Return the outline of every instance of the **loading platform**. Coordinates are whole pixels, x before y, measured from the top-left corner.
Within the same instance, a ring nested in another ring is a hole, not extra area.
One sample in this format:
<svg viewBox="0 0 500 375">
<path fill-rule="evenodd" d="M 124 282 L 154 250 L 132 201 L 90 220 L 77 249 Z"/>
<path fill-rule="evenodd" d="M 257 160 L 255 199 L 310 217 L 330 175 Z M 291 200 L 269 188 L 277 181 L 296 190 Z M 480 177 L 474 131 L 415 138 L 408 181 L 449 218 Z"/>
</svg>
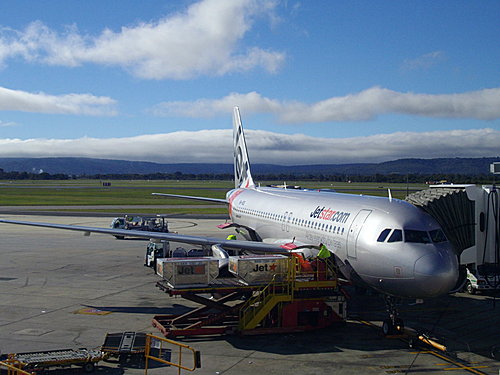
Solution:
<svg viewBox="0 0 500 375">
<path fill-rule="evenodd" d="M 171 296 L 178 296 L 201 305 L 185 314 L 156 315 L 151 323 L 166 337 L 219 335 L 230 334 L 252 335 L 285 332 L 296 332 L 324 328 L 336 322 L 346 321 L 346 297 L 339 286 L 336 267 L 331 258 L 308 261 L 295 254 L 286 258 L 286 266 L 280 268 L 280 272 L 273 274 L 270 281 L 263 281 L 250 283 L 239 277 L 213 279 L 208 285 L 198 286 L 174 286 L 164 279 L 157 283 L 157 287 Z"/>
</svg>

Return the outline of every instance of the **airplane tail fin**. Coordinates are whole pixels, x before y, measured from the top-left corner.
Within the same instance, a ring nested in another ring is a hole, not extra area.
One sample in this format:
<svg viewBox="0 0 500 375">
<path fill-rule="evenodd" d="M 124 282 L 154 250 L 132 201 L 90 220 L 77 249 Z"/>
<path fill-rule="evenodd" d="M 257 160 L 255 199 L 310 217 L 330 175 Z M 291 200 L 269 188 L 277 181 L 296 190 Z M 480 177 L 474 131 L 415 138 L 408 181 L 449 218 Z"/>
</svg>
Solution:
<svg viewBox="0 0 500 375">
<path fill-rule="evenodd" d="M 234 163 L 235 185 L 236 188 L 254 188 L 255 186 L 251 175 L 248 155 L 239 109 L 238 107 L 234 107 L 233 118 L 233 131 L 234 153 Z"/>
</svg>

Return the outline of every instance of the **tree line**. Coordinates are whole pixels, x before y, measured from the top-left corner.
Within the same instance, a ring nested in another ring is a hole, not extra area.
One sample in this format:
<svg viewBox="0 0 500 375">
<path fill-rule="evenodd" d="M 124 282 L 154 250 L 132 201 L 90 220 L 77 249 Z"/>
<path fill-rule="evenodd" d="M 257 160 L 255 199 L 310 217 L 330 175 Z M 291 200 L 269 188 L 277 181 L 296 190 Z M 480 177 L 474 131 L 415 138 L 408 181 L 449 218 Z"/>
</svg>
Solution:
<svg viewBox="0 0 500 375">
<path fill-rule="evenodd" d="M 429 182 L 434 183 L 442 181 L 458 184 L 487 184 L 493 182 L 493 176 L 485 174 L 477 175 L 447 174 L 387 174 L 359 175 L 311 173 L 307 174 L 279 173 L 281 174 L 271 173 L 267 174 L 256 174 L 253 176 L 255 180 L 268 181 L 308 181 L 357 182 L 392 183 L 424 183 Z M 58 180 L 81 179 L 112 180 L 219 180 L 230 181 L 234 179 L 233 174 L 229 173 L 218 174 L 212 173 L 206 173 L 198 174 L 177 172 L 173 173 L 126 174 L 105 174 L 83 175 L 76 176 L 72 175 L 58 173 L 52 174 L 45 172 L 40 173 L 20 172 L 13 171 L 7 172 L 0 168 L 0 180 Z"/>
<path fill-rule="evenodd" d="M 3 180 L 67 180 L 71 178 L 71 177 L 65 174 L 50 174 L 46 172 L 38 173 L 23 172 L 19 172 L 15 171 L 7 172 L 0 168 L 0 179 Z"/>
</svg>

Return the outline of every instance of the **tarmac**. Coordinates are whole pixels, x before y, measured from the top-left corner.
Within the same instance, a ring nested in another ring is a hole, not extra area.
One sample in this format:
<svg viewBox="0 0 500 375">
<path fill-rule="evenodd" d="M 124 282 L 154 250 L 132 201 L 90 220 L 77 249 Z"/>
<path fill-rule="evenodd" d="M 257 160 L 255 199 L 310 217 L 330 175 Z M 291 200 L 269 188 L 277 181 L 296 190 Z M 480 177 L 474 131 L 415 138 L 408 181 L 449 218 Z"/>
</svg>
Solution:
<svg viewBox="0 0 500 375">
<path fill-rule="evenodd" d="M 86 347 L 95 348 L 102 345 L 106 333 L 129 331 L 148 332 L 159 335 L 150 322 L 154 315 L 184 312 L 196 306 L 193 302 L 169 296 L 154 286 L 159 278 L 142 264 L 147 241 L 133 239 L 117 240 L 113 236 L 96 234 L 86 237 L 78 232 L 0 224 L 0 352 L 9 353 Z M 303 333 L 259 336 L 229 336 L 180 340 L 201 352 L 202 368 L 194 370 L 196 374 L 226 375 L 267 374 L 441 374 L 447 371 L 456 374 L 500 374 L 500 295 L 470 295 L 458 293 L 416 304 L 407 303 L 400 308 L 408 333 L 426 333 L 448 348 L 443 352 L 417 342 L 410 343 L 409 336 L 387 338 L 382 335 L 380 327 L 386 313 L 381 296 L 371 294 L 357 295 L 352 287 L 347 287 L 350 296 L 347 322 L 321 330 Z M 181 233 L 225 238 L 229 233 L 215 228 L 222 220 L 172 218 L 169 228 Z M 2 218 L 107 227 L 111 219 L 102 217 L 62 216 L 30 216 L 2 214 Z M 144 369 L 135 365 L 101 361 L 95 374 L 144 374 Z M 177 368 L 157 366 L 147 374 L 175 374 Z M 81 370 L 64 369 L 49 372 L 53 374 L 78 374 Z"/>
</svg>

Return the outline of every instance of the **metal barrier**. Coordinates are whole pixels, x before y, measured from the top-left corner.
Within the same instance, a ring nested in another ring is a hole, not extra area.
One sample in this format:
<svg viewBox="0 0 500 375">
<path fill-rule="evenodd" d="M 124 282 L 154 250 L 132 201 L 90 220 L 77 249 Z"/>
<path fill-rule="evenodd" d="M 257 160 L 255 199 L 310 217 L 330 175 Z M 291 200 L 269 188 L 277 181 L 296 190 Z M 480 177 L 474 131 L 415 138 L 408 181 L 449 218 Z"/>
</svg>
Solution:
<svg viewBox="0 0 500 375">
<path fill-rule="evenodd" d="M 0 371 L 3 367 L 7 369 L 7 375 L 35 375 L 35 373 L 33 372 L 27 372 L 23 370 L 20 367 L 24 364 L 19 361 L 8 359 L 5 361 L 0 361 Z"/>
<path fill-rule="evenodd" d="M 201 357 L 200 352 L 189 346 L 169 339 L 159 337 L 151 334 L 147 334 L 146 337 L 145 360 L 145 375 L 147 375 L 149 364 L 149 360 L 151 360 L 176 367 L 178 368 L 178 374 L 181 374 L 181 370 L 193 371 L 201 367 Z M 178 362 L 173 362 L 161 357 L 162 357 L 164 353 L 171 353 L 170 349 L 164 348 L 164 344 L 169 344 L 178 347 Z M 185 349 L 192 352 L 193 357 L 193 362 L 192 367 L 183 366 L 182 364 L 183 354 L 182 349 Z M 151 350 L 152 349 L 158 349 L 158 356 L 152 355 Z M 155 346 L 159 343 L 159 347 Z"/>
</svg>

